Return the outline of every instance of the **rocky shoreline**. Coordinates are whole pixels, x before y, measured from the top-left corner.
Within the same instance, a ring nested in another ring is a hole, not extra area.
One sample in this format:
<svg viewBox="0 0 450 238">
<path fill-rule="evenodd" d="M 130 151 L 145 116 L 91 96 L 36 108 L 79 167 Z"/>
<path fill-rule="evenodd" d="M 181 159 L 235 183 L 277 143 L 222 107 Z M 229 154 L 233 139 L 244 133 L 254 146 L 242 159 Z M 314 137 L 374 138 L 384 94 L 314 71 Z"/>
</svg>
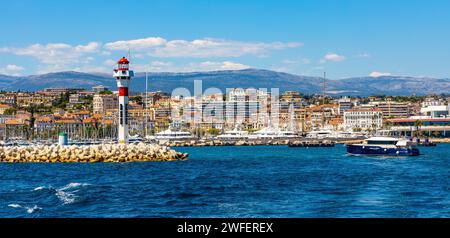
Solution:
<svg viewBox="0 0 450 238">
<path fill-rule="evenodd" d="M 126 145 L 112 144 L 81 146 L 64 146 L 54 145 L 48 146 L 42 145 L 18 147 L 0 147 L 0 162 L 17 163 L 86 163 L 105 162 L 116 163 L 133 162 L 156 161 L 174 161 L 187 160 L 188 154 L 178 152 L 168 147 L 155 144 L 148 144 L 140 143 Z"/>
</svg>

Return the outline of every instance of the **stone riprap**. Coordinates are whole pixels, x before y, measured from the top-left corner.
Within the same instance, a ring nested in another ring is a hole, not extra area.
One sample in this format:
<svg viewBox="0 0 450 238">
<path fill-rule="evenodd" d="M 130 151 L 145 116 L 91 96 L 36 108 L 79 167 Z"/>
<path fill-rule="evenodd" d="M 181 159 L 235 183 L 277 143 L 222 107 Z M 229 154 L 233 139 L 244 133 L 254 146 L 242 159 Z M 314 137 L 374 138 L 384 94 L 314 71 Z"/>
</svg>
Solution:
<svg viewBox="0 0 450 238">
<path fill-rule="evenodd" d="M 40 163 L 45 163 L 86 162 L 129 162 L 152 161 L 172 161 L 187 160 L 188 154 L 175 151 L 166 146 L 154 144 L 147 144 L 142 143 L 138 144 L 130 144 L 126 145 L 118 144 L 109 144 L 82 146 L 64 146 L 54 145 L 48 146 L 44 145 L 26 146 L 22 147 L 18 146 L 12 147 L 0 147 L 0 162 L 21 163 L 31 162 Z"/>
</svg>

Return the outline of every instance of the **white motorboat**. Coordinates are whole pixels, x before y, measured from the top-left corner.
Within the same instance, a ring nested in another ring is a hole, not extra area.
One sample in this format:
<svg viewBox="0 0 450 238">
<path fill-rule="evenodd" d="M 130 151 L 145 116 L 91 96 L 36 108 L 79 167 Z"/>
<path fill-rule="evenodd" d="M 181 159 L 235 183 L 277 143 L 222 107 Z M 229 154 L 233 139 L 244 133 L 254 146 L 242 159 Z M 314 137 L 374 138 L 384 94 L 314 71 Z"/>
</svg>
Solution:
<svg viewBox="0 0 450 238">
<path fill-rule="evenodd" d="M 248 131 L 244 131 L 240 130 L 237 128 L 234 129 L 230 131 L 227 131 L 222 134 L 217 136 L 216 138 L 218 139 L 225 140 L 231 140 L 244 139 L 248 139 L 249 135 Z"/>
<path fill-rule="evenodd" d="M 192 139 L 193 137 L 190 132 L 177 131 L 173 131 L 169 128 L 170 129 L 157 133 L 155 139 L 160 140 L 169 140 L 186 139 Z"/>
</svg>

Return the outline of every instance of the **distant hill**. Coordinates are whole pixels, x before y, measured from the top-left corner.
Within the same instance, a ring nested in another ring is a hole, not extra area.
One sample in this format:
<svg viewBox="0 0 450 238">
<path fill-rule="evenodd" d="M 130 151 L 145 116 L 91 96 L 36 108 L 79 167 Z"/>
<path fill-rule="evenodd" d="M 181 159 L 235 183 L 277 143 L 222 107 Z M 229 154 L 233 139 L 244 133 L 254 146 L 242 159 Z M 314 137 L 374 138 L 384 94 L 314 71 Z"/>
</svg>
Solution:
<svg viewBox="0 0 450 238">
<path fill-rule="evenodd" d="M 149 91 L 159 90 L 169 92 L 178 87 L 184 87 L 193 92 L 194 80 L 202 80 L 202 88 L 216 87 L 224 91 L 228 88 L 279 88 L 281 92 L 292 90 L 304 93 L 320 93 L 322 89 L 322 78 L 316 77 L 301 76 L 273 71 L 256 69 L 247 69 L 243 70 L 203 72 L 183 73 L 149 73 Z M 363 77 L 333 80 L 327 80 L 327 90 L 329 94 L 340 95 L 357 95 L 364 96 L 377 94 L 394 95 L 424 95 L 432 93 L 450 93 L 450 79 L 422 78 L 391 76 L 383 77 Z M 117 87 L 113 76 L 105 74 L 72 72 L 59 72 L 47 74 L 19 77 L 0 75 L 0 90 L 9 91 L 34 91 L 51 87 L 66 87 L 91 89 L 92 86 L 101 85 L 109 86 L 113 90 Z M 137 73 L 132 83 L 131 91 L 145 91 L 145 74 Z"/>
<path fill-rule="evenodd" d="M 414 94 L 416 95 L 439 94 L 446 93 L 450 93 L 450 78 L 443 79 L 439 79 L 422 77 L 418 78 L 414 77 L 392 76 L 384 76 L 382 77 L 361 77 L 329 81 L 333 89 L 338 90 L 345 90 L 349 91 L 351 95 L 360 95 L 364 96 L 371 95 L 382 95 L 380 94 L 391 95 L 405 96 Z"/>
</svg>

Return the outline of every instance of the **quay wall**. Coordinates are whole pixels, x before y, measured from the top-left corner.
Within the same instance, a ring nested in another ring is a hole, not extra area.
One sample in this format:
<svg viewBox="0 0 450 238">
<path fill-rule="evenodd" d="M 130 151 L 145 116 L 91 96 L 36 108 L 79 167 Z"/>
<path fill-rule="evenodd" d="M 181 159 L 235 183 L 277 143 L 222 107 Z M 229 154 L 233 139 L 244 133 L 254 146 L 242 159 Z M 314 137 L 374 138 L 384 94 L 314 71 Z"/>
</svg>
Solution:
<svg viewBox="0 0 450 238">
<path fill-rule="evenodd" d="M 360 139 L 351 140 L 345 139 L 316 139 L 296 138 L 292 139 L 284 138 L 278 138 L 274 139 L 247 139 L 227 140 L 207 139 L 193 140 L 189 139 L 181 140 L 162 140 L 154 142 L 162 145 L 172 147 L 177 147 L 216 146 L 276 146 L 294 144 L 302 144 L 300 143 L 309 144 L 343 144 L 360 143 L 363 141 Z"/>
</svg>

